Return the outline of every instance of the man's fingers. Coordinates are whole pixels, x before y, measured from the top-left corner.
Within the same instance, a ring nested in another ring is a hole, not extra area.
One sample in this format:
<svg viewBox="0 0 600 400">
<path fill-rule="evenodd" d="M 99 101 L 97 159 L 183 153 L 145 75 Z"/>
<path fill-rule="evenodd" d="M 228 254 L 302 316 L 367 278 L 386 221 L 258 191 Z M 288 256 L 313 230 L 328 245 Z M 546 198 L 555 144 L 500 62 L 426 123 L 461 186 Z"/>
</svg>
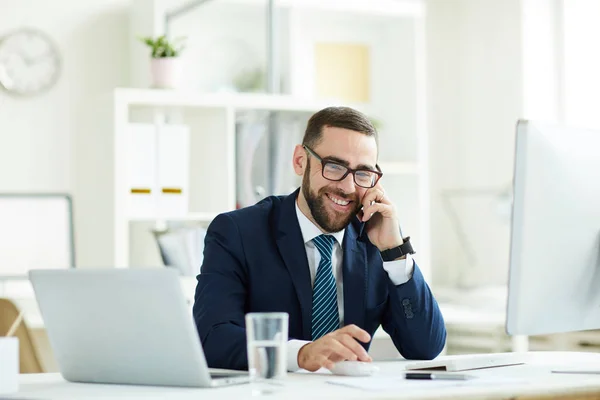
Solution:
<svg viewBox="0 0 600 400">
<path fill-rule="evenodd" d="M 301 367 L 311 371 L 315 371 L 322 367 L 329 369 L 333 368 L 336 362 L 347 360 L 373 361 L 365 350 L 357 341 L 357 339 L 366 343 L 370 341 L 370 336 L 367 332 L 355 325 L 349 325 L 331 333 L 303 348 L 308 350 L 309 354 L 302 358 Z"/>
<path fill-rule="evenodd" d="M 381 203 L 375 203 L 368 207 L 363 210 L 363 214 L 362 221 L 368 221 L 374 214 L 379 212 L 383 217 L 389 217 L 393 215 L 393 210 L 392 212 L 391 206 Z"/>
<path fill-rule="evenodd" d="M 334 363 L 340 362 L 345 360 L 347 359 L 338 354 L 332 354 L 329 356 L 329 360 L 330 360 Z"/>
<path fill-rule="evenodd" d="M 357 326 L 352 324 L 345 327 L 337 331 L 338 335 L 335 335 L 338 341 L 353 352 L 357 356 L 359 361 L 372 361 L 371 357 L 368 355 L 366 351 L 356 340 L 358 340 L 364 343 L 368 343 L 371 339 L 370 335 L 365 331 Z"/>
<path fill-rule="evenodd" d="M 372 361 L 371 357 L 368 354 L 364 348 L 352 337 L 346 334 L 340 336 L 339 340 L 345 347 L 349 349 L 357 356 L 359 361 Z"/>
<path fill-rule="evenodd" d="M 342 333 L 346 333 L 360 341 L 364 343 L 368 343 L 371 339 L 370 335 L 364 330 L 353 324 L 344 327 L 338 330 L 338 332 Z"/>
<path fill-rule="evenodd" d="M 377 197 L 376 201 L 381 202 L 385 204 L 391 204 L 388 197 L 385 196 L 385 191 L 382 185 L 381 186 L 381 182 L 378 182 L 376 186 L 373 189 L 378 191 L 379 192 L 379 196 Z"/>
<path fill-rule="evenodd" d="M 383 189 L 375 187 L 368 190 L 363 197 L 361 202 L 364 208 L 374 203 L 378 203 L 391 204 L 385 196 Z"/>
<path fill-rule="evenodd" d="M 322 367 L 324 367 L 328 369 L 332 369 L 334 366 L 334 362 L 330 360 L 327 356 L 323 354 L 319 354 L 316 358 L 317 363 Z"/>
<path fill-rule="evenodd" d="M 336 337 L 336 339 L 332 339 L 324 344 L 334 353 L 328 357 L 331 359 L 337 354 L 344 360 L 350 360 L 354 361 L 357 360 L 358 356 L 355 352 L 340 342 Z"/>
</svg>

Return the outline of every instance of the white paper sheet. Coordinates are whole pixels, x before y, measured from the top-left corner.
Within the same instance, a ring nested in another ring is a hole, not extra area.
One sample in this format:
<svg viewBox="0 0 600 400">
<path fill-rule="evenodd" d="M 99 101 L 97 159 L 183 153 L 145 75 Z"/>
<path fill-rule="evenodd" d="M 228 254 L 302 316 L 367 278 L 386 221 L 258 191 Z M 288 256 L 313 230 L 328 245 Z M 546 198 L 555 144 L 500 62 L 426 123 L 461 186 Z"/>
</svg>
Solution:
<svg viewBox="0 0 600 400">
<path fill-rule="evenodd" d="M 522 384 L 528 383 L 525 380 L 501 377 L 476 377 L 472 379 L 459 381 L 437 380 L 408 380 L 403 377 L 377 376 L 373 377 L 346 377 L 334 378 L 326 381 L 331 384 L 338 385 L 360 389 L 368 391 L 413 390 L 417 391 L 438 390 L 441 388 L 460 387 L 472 387 L 493 385 L 496 386 Z"/>
</svg>

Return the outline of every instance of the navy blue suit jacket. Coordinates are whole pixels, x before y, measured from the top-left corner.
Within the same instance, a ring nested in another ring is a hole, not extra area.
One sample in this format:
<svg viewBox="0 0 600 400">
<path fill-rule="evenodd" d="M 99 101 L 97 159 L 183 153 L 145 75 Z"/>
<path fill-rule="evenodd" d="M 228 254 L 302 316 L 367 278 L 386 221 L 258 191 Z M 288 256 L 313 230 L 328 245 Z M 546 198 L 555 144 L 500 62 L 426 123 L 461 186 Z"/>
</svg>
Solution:
<svg viewBox="0 0 600 400">
<path fill-rule="evenodd" d="M 289 339 L 311 340 L 312 287 L 306 252 L 295 208 L 298 191 L 286 197 L 271 196 L 253 206 L 218 215 L 209 226 L 205 241 L 204 258 L 197 284 L 193 314 L 209 366 L 214 368 L 247 369 L 246 337 L 244 315 L 249 312 L 287 312 L 289 316 Z M 445 343 L 446 331 L 443 319 L 437 304 L 415 262 L 413 277 L 407 282 L 397 286 L 392 283 L 383 267 L 383 262 L 378 249 L 361 233 L 362 223 L 357 219 L 347 227 L 343 241 L 343 267 L 344 323 L 357 325 L 372 335 L 380 325 L 391 337 L 399 352 L 407 359 L 432 359 L 440 353 Z M 368 350 L 370 342 L 362 345 Z"/>
</svg>

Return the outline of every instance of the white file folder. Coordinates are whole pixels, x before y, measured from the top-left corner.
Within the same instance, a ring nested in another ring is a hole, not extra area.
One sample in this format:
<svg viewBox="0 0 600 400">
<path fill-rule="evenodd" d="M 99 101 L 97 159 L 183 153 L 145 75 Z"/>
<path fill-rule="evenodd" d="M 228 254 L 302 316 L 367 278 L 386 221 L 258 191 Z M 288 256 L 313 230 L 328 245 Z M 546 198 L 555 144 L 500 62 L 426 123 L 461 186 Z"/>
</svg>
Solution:
<svg viewBox="0 0 600 400">
<path fill-rule="evenodd" d="M 183 216 L 188 214 L 189 208 L 189 180 L 190 150 L 190 136 L 189 127 L 182 125 L 158 125 L 158 178 L 159 190 L 157 200 L 158 210 L 158 216 Z"/>
<path fill-rule="evenodd" d="M 128 125 L 127 133 L 127 157 L 128 195 L 127 214 L 131 217 L 145 217 L 154 215 L 156 208 L 156 197 L 158 188 L 157 173 L 157 133 L 154 125 L 150 124 L 144 124 L 132 123 Z"/>
</svg>

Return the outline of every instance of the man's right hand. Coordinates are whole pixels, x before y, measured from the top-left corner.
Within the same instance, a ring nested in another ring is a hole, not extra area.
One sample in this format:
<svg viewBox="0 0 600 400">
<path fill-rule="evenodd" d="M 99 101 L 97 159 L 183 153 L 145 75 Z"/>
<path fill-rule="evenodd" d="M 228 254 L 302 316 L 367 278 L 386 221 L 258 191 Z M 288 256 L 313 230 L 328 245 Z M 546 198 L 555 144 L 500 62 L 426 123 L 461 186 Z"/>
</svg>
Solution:
<svg viewBox="0 0 600 400">
<path fill-rule="evenodd" d="M 334 363 L 344 360 L 361 361 L 369 362 L 373 360 L 367 353 L 365 349 L 356 341 L 359 340 L 364 343 L 368 343 L 371 339 L 368 333 L 355 325 L 348 325 L 324 336 L 313 342 L 307 344 L 302 347 L 298 354 L 298 366 L 312 372 L 317 371 L 319 368 L 324 367 L 329 369 L 333 368 Z"/>
</svg>

